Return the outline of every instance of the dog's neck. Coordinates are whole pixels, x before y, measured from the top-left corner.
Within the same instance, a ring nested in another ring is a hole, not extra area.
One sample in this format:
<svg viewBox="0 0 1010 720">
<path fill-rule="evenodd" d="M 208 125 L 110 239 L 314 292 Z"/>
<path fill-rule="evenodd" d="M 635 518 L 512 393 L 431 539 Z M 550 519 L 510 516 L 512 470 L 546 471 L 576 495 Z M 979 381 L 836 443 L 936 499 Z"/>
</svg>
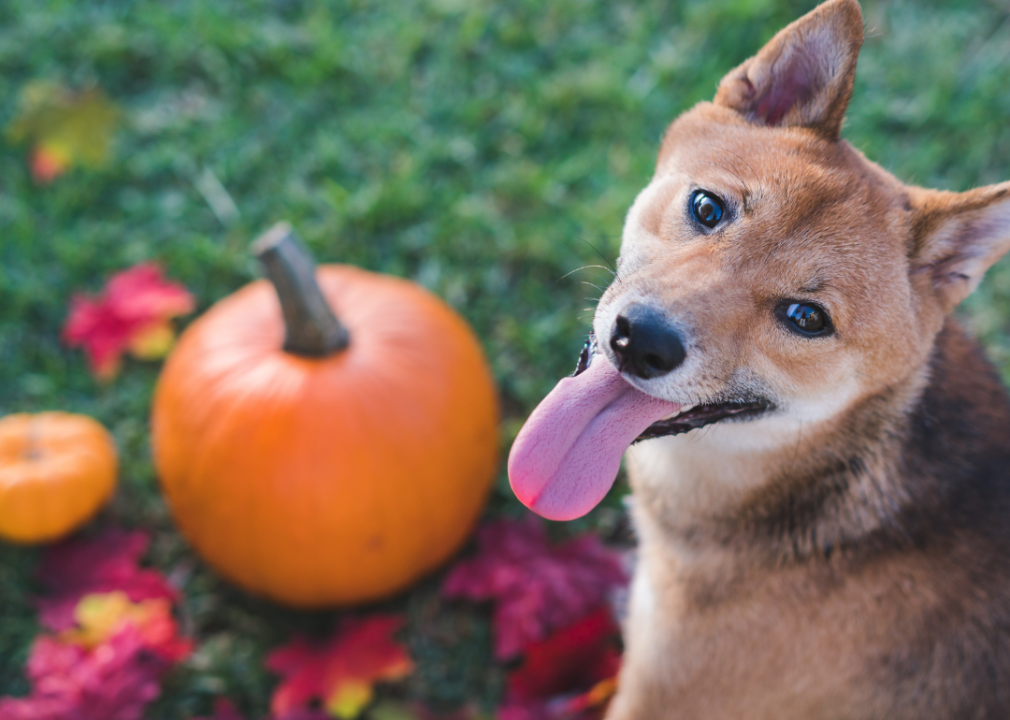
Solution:
<svg viewBox="0 0 1010 720">
<path fill-rule="evenodd" d="M 1010 450 L 1004 449 L 999 432 L 1010 424 L 1010 404 L 994 370 L 957 326 L 949 322 L 939 335 L 930 361 L 900 384 L 858 401 L 831 420 L 814 427 L 772 421 L 764 444 L 746 433 L 761 430 L 744 422 L 712 427 L 683 436 L 641 443 L 628 454 L 640 528 L 646 537 L 657 532 L 684 557 L 706 558 L 712 553 L 738 557 L 742 564 L 765 563 L 778 564 L 841 555 L 851 558 L 918 543 L 924 530 L 936 531 L 932 510 L 949 519 L 951 503 L 969 502 L 985 506 L 978 496 L 990 491 L 982 476 L 987 465 L 1010 462 Z"/>
</svg>

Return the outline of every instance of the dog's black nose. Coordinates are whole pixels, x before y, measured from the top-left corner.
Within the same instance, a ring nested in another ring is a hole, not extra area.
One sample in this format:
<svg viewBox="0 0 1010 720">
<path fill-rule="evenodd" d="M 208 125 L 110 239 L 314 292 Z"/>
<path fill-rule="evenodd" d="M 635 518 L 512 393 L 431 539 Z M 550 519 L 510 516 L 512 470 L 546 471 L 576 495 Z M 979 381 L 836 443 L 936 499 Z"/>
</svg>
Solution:
<svg viewBox="0 0 1010 720">
<path fill-rule="evenodd" d="M 617 317 L 610 341 L 610 345 L 620 361 L 620 370 L 644 379 L 648 379 L 664 375 L 677 367 L 684 361 L 686 353 L 679 334 L 658 310 L 639 304 L 631 304 Z"/>
</svg>

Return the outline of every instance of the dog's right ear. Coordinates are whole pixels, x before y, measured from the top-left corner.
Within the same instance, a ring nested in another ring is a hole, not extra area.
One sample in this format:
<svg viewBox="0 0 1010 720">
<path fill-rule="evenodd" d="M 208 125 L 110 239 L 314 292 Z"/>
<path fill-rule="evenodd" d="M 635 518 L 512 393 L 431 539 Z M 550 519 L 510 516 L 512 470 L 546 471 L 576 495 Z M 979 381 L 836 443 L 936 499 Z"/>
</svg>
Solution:
<svg viewBox="0 0 1010 720">
<path fill-rule="evenodd" d="M 990 266 L 1010 250 L 1010 181 L 959 193 L 908 187 L 912 232 L 911 265 L 913 273 L 928 273 L 943 308 L 948 313 L 975 289 Z"/>
<path fill-rule="evenodd" d="M 754 124 L 773 126 L 799 126 L 811 128 L 829 141 L 838 139 L 845 112 L 851 95 L 858 53 L 863 40 L 862 14 L 857 0 L 829 0 L 782 30 L 755 55 L 726 75 L 720 83 L 714 103 L 738 111 Z"/>
</svg>

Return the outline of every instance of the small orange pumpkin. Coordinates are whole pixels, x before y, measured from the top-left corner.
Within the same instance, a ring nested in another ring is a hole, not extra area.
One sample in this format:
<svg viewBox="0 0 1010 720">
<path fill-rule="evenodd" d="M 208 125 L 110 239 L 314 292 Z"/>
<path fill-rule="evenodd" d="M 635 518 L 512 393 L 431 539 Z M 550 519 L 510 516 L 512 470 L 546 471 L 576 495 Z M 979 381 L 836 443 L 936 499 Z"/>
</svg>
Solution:
<svg viewBox="0 0 1010 720">
<path fill-rule="evenodd" d="M 38 414 L 13 414 L 0 419 L 0 537 L 19 543 L 39 543 L 55 540 L 73 531 L 93 516 L 106 502 L 114 489 L 117 470 L 117 455 L 113 439 L 103 426 L 89 417 L 61 412 L 46 412 Z"/>
<path fill-rule="evenodd" d="M 498 452 L 496 391 L 480 345 L 466 323 L 444 302 L 412 282 L 345 266 L 315 266 L 286 224 L 267 233 L 255 246 L 271 281 L 257 281 L 219 302 L 185 331 L 166 364 L 156 390 L 152 418 L 154 459 L 164 491 L 182 532 L 209 563 L 244 588 L 296 607 L 321 607 L 375 599 L 397 591 L 445 561 L 465 540 L 480 512 L 494 476 Z"/>
</svg>

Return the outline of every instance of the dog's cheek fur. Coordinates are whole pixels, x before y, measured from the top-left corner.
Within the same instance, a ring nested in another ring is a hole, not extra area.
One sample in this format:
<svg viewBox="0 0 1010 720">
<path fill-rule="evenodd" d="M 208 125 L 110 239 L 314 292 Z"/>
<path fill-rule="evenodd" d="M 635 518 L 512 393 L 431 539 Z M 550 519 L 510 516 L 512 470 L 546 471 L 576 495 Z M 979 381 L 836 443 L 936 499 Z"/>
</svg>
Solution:
<svg viewBox="0 0 1010 720">
<path fill-rule="evenodd" d="M 1010 403 L 999 391 L 999 380 L 978 349 L 952 324 L 941 335 L 929 366 L 927 391 L 903 413 L 894 398 L 881 397 L 854 408 L 841 422 L 851 425 L 814 439 L 795 466 L 785 466 L 783 476 L 739 505 L 738 516 L 704 520 L 672 532 L 649 497 L 636 494 L 636 520 L 644 556 L 633 593 L 624 684 L 611 719 L 671 717 L 663 708 L 677 707 L 675 718 L 1000 717 L 1010 699 L 1005 685 L 991 680 L 1010 671 L 1010 651 L 1004 638 L 1010 624 L 1010 606 L 1003 602 L 1010 579 L 1010 528 L 1000 521 L 1010 512 L 1005 478 L 1010 452 L 1000 440 L 1010 421 Z M 980 470 L 990 481 L 976 482 Z"/>
</svg>

